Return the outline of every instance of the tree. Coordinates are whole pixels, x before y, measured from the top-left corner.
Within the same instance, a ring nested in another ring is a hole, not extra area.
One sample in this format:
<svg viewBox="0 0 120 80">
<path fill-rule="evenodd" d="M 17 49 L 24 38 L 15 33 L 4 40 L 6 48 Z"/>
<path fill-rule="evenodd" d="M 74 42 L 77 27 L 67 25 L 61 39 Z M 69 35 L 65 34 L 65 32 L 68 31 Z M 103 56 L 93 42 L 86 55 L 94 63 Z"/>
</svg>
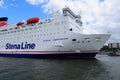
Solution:
<svg viewBox="0 0 120 80">
<path fill-rule="evenodd" d="M 104 52 L 109 51 L 110 51 L 110 49 L 107 45 L 103 46 L 103 49 L 102 47 L 100 51 L 106 51 Z"/>
</svg>

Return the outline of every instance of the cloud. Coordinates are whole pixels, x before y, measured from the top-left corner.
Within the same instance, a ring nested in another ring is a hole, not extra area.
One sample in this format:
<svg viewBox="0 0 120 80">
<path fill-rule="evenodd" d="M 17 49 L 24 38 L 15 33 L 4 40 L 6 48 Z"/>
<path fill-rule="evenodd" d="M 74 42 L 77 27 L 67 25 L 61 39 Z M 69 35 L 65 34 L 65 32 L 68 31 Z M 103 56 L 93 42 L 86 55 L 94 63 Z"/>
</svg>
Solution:
<svg viewBox="0 0 120 80">
<path fill-rule="evenodd" d="M 53 7 L 54 11 L 61 10 L 62 10 L 63 7 L 67 6 L 71 8 L 75 13 L 79 13 L 77 12 L 82 11 L 82 15 L 81 13 L 83 24 L 84 22 L 83 26 L 84 28 L 83 32 L 86 33 L 92 34 L 93 33 L 105 33 L 110 32 L 112 35 L 111 40 L 114 41 L 120 41 L 120 31 L 119 33 L 120 27 L 120 15 L 119 17 L 120 9 L 120 0 L 25 0 L 28 2 L 33 5 L 41 5 L 44 10 L 44 12 L 47 12 L 48 9 L 52 7 Z"/>
<path fill-rule="evenodd" d="M 26 0 L 26 2 L 28 2 L 30 4 L 35 5 L 39 5 L 43 3 L 48 2 L 48 0 Z"/>
<path fill-rule="evenodd" d="M 3 7 L 4 3 L 3 0 L 0 0 L 0 7 Z"/>
</svg>

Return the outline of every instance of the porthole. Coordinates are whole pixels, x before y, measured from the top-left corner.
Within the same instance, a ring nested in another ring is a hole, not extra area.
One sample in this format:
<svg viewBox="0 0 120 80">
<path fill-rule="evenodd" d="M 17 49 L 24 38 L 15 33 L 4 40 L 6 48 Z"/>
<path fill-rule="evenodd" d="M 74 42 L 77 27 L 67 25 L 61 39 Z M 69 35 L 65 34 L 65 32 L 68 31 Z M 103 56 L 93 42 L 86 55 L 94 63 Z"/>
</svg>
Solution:
<svg viewBox="0 0 120 80">
<path fill-rule="evenodd" d="M 69 30 L 72 31 L 72 28 Z"/>
<path fill-rule="evenodd" d="M 72 41 L 76 41 L 76 39 L 72 39 Z"/>
</svg>

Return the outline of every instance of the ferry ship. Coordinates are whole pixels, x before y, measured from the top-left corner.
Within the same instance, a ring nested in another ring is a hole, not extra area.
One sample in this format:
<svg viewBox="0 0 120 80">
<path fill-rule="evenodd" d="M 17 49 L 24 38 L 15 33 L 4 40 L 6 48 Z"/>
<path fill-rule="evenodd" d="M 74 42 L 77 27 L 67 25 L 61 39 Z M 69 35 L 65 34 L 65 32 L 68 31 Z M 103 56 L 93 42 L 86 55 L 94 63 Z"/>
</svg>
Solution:
<svg viewBox="0 0 120 80">
<path fill-rule="evenodd" d="M 25 57 L 44 58 L 95 58 L 96 55 L 108 39 L 109 39 L 110 35 L 111 34 L 83 34 L 82 32 L 83 28 L 82 26 L 81 15 L 77 15 L 69 8 L 67 7 L 62 9 L 63 13 L 62 15 L 58 14 L 59 13 L 54 13 L 52 17 L 45 20 L 40 20 L 40 18 L 39 17 L 35 17 L 27 19 L 25 22 L 20 22 L 13 24 L 7 24 L 7 17 L 1 17 L 0 20 L 0 56 L 9 57 Z"/>
</svg>

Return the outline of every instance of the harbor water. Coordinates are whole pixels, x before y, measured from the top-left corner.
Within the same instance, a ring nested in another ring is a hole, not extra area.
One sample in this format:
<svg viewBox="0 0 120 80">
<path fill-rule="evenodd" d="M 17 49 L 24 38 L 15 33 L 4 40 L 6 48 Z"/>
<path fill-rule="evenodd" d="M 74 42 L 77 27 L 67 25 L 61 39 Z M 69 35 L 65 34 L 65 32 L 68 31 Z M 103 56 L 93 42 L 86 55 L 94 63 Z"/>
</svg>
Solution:
<svg viewBox="0 0 120 80">
<path fill-rule="evenodd" d="M 24 58 L 20 58 L 4 57 L 0 57 L 0 80 L 120 80 L 120 57 L 113 57 L 105 55 L 98 55 L 97 54 L 96 59 L 42 59 Z"/>
</svg>

